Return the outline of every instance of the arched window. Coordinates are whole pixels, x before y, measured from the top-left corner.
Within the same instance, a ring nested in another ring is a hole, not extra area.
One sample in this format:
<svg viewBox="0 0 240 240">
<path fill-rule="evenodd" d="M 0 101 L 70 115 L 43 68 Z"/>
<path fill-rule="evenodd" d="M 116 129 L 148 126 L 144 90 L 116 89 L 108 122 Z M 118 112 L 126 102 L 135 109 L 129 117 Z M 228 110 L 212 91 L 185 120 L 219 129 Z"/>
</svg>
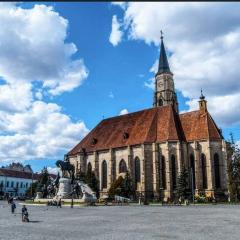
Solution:
<svg viewBox="0 0 240 240">
<path fill-rule="evenodd" d="M 173 189 L 176 189 L 176 182 L 177 184 L 176 177 L 177 177 L 176 170 L 176 160 L 174 155 L 171 156 L 171 160 L 172 174 L 172 183 Z"/>
<path fill-rule="evenodd" d="M 193 189 L 196 189 L 195 182 L 195 161 L 194 156 L 192 153 L 190 156 L 190 170 L 191 184 L 191 189 L 193 186 Z"/>
<path fill-rule="evenodd" d="M 220 171 L 219 160 L 219 156 L 216 152 L 214 155 L 214 168 L 215 182 L 215 186 L 217 189 L 221 187 L 220 184 Z"/>
<path fill-rule="evenodd" d="M 105 160 L 102 162 L 102 188 L 107 188 L 107 164 Z"/>
<path fill-rule="evenodd" d="M 159 106 L 163 106 L 163 100 L 161 99 L 159 99 Z"/>
<path fill-rule="evenodd" d="M 126 162 L 122 159 L 119 164 L 119 173 L 123 173 L 127 172 L 127 169 Z"/>
<path fill-rule="evenodd" d="M 135 183 L 140 183 L 141 181 L 141 173 L 140 160 L 137 156 L 135 159 Z"/>
<path fill-rule="evenodd" d="M 207 189 L 208 188 L 207 183 L 207 171 L 206 158 L 204 154 L 201 154 L 201 158 L 202 172 L 202 177 L 203 189 Z"/>
<path fill-rule="evenodd" d="M 161 156 L 159 164 L 159 179 L 160 183 L 159 181 L 160 188 L 166 189 L 166 168 L 165 157 L 163 156 Z"/>
<path fill-rule="evenodd" d="M 87 166 L 87 175 L 91 175 L 92 171 L 92 166 L 90 162 L 89 162 Z"/>
</svg>

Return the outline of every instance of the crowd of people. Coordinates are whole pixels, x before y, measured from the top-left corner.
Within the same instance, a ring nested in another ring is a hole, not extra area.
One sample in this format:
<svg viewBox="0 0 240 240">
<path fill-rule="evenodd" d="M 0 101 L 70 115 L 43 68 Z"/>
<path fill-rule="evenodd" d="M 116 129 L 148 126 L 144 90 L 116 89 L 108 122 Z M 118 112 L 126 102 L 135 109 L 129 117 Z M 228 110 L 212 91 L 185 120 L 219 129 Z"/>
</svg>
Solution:
<svg viewBox="0 0 240 240">
<path fill-rule="evenodd" d="M 57 200 L 52 200 L 47 202 L 47 206 L 56 206 L 61 208 L 62 207 L 62 203 L 61 198 Z"/>
</svg>

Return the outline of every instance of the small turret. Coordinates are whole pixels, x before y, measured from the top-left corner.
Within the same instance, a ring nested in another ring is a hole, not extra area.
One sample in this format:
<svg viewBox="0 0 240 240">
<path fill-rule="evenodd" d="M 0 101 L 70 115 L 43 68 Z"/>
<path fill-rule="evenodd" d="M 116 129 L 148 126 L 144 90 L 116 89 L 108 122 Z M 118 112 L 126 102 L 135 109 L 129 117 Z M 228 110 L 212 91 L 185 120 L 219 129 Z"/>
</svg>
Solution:
<svg viewBox="0 0 240 240">
<path fill-rule="evenodd" d="M 201 93 L 199 103 L 199 110 L 203 112 L 206 112 L 207 110 L 207 101 L 205 100 L 205 96 L 204 96 L 201 88 Z"/>
</svg>

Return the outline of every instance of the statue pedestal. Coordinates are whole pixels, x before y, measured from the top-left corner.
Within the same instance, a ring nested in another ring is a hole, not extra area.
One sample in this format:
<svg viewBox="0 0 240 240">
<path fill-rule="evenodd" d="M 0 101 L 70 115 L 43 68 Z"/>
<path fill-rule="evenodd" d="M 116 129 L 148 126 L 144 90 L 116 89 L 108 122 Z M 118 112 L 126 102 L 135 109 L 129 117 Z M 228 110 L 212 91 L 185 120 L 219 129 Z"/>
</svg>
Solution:
<svg viewBox="0 0 240 240">
<path fill-rule="evenodd" d="M 71 197 L 70 195 L 72 191 L 71 179 L 65 178 L 60 178 L 59 183 L 59 187 L 57 195 L 58 198 L 62 198 L 62 199 L 66 198 L 70 198 Z"/>
</svg>

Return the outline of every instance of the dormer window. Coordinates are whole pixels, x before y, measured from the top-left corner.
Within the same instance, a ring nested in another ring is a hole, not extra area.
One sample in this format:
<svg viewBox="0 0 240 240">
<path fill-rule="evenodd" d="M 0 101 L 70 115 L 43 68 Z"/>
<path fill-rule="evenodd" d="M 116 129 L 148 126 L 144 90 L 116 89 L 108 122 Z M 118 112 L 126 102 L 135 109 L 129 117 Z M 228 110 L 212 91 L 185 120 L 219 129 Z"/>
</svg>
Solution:
<svg viewBox="0 0 240 240">
<path fill-rule="evenodd" d="M 130 138 L 129 137 L 129 134 L 126 132 L 123 133 L 123 138 L 126 139 Z"/>
<path fill-rule="evenodd" d="M 97 139 L 95 138 L 93 138 L 91 142 L 92 145 L 95 145 L 97 143 Z"/>
<path fill-rule="evenodd" d="M 86 150 L 86 149 L 82 147 L 81 150 L 81 152 L 85 154 Z"/>
</svg>

